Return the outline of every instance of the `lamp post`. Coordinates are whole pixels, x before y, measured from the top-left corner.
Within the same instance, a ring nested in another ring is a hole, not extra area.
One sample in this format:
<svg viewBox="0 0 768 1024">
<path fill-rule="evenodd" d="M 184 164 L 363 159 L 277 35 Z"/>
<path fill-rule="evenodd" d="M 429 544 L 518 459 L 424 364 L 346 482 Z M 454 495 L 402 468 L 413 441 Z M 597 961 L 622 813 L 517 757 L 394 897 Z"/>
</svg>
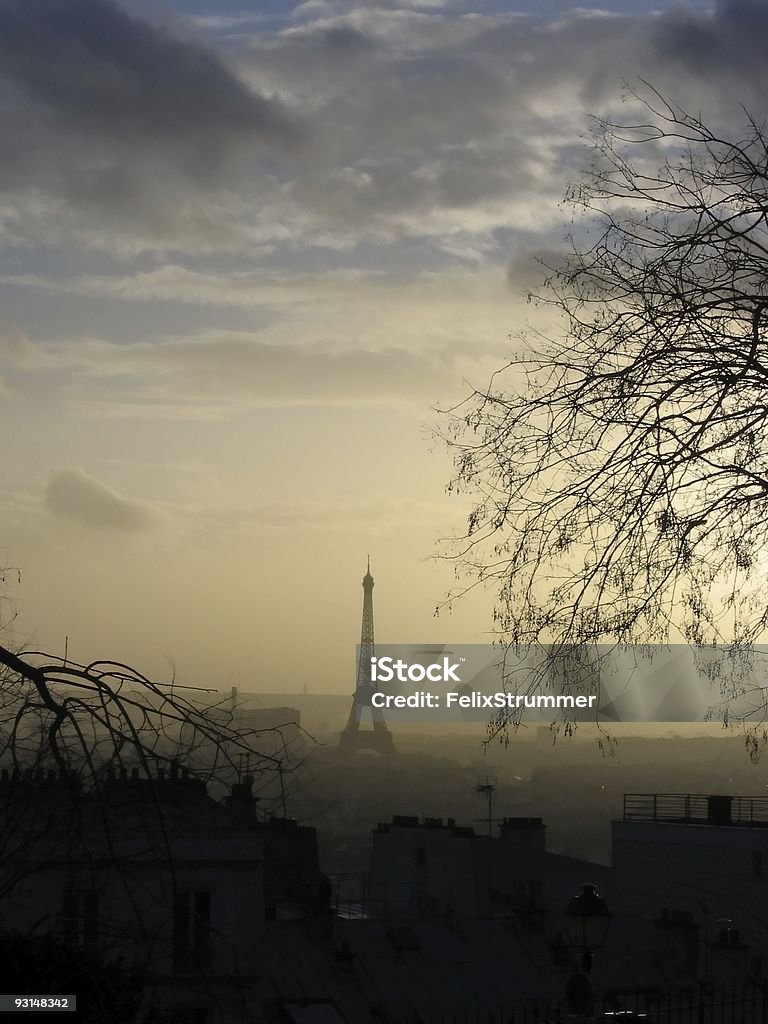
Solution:
<svg viewBox="0 0 768 1024">
<path fill-rule="evenodd" d="M 589 973 L 594 951 L 602 947 L 606 939 L 611 917 L 606 901 L 599 895 L 596 885 L 589 883 L 583 885 L 582 893 L 570 900 L 565 916 L 565 935 L 567 944 L 582 951 L 582 967 L 585 973 Z"/>
<path fill-rule="evenodd" d="M 567 991 L 568 1001 L 574 1011 L 583 1014 L 589 1013 L 592 1004 L 593 990 L 589 977 L 594 951 L 600 949 L 604 944 L 607 936 L 611 915 L 606 902 L 599 894 L 595 885 L 588 883 L 583 885 L 582 893 L 570 900 L 565 916 L 565 944 L 580 951 L 582 972 L 574 975 L 568 980 Z"/>
</svg>

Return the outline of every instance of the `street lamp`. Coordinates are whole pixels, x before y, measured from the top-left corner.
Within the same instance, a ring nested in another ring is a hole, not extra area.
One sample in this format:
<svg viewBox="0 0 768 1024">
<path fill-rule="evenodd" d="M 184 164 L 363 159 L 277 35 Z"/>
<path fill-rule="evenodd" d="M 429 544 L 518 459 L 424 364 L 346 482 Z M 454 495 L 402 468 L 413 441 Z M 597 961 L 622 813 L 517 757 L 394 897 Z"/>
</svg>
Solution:
<svg viewBox="0 0 768 1024">
<path fill-rule="evenodd" d="M 602 947 L 606 939 L 611 917 L 606 901 L 599 894 L 595 885 L 590 883 L 584 884 L 581 894 L 572 898 L 565 915 L 565 934 L 566 944 L 580 950 L 582 954 L 581 964 L 585 974 L 589 973 L 594 951 Z"/>
</svg>

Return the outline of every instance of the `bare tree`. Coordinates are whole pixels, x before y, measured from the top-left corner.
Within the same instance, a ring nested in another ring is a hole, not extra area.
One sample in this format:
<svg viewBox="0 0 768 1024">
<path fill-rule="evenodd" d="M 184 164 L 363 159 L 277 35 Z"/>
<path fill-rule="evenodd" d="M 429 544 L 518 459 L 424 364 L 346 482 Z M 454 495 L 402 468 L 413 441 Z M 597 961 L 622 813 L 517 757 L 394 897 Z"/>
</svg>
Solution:
<svg viewBox="0 0 768 1024">
<path fill-rule="evenodd" d="M 169 929 L 190 879 L 189 859 L 254 858 L 249 837 L 258 830 L 251 792 L 253 783 L 282 772 L 295 757 L 287 748 L 288 736 L 280 727 L 264 730 L 242 727 L 232 701 L 211 700 L 211 692 L 184 686 L 159 686 L 129 666 L 108 661 L 84 665 L 29 652 L 20 655 L 0 645 L 0 907 L 4 913 L 0 942 L 41 986 L 70 976 L 66 950 L 75 948 L 83 966 L 84 1019 L 100 1021 L 100 1007 L 125 985 L 141 990 L 115 1019 L 148 1022 L 153 1018 L 155 991 L 169 957 Z M 229 992 L 221 993 L 203 958 L 201 953 L 198 984 L 214 1000 L 236 998 Z M 232 793 L 224 802 L 210 799 L 205 790 L 208 783 L 219 783 L 219 793 Z M 231 938 L 210 928 L 210 944 L 223 948 Z M 95 910 L 103 898 L 106 909 L 118 907 L 119 917 Z M 194 854 L 189 854 L 189 835 L 194 836 Z"/>
<path fill-rule="evenodd" d="M 242 759 L 247 759 L 250 771 L 277 770 L 282 760 L 277 754 L 259 754 L 260 736 L 259 730 L 237 728 L 230 702 L 207 699 L 212 691 L 175 685 L 161 687 L 128 665 L 107 661 L 83 665 L 33 652 L 21 656 L 0 645 L 0 665 L 5 669 L 0 697 L 0 765 L 9 765 L 18 773 L 53 769 L 65 776 L 76 774 L 90 787 L 108 774 L 138 767 L 146 771 L 183 761 L 205 780 L 235 781 Z"/>
<path fill-rule="evenodd" d="M 457 553 L 466 587 L 488 584 L 498 589 L 496 627 L 505 642 L 570 644 L 682 640 L 697 644 L 751 645 L 768 624 L 768 139 L 767 128 L 744 111 L 742 124 L 723 135 L 645 86 L 628 94 L 634 110 L 642 112 L 632 124 L 595 120 L 593 158 L 582 180 L 565 197 L 572 215 L 567 256 L 557 265 L 544 266 L 544 285 L 535 298 L 561 318 L 557 336 L 529 333 L 510 363 L 452 413 L 447 436 L 457 459 L 451 488 L 473 498 L 466 533 Z"/>
</svg>

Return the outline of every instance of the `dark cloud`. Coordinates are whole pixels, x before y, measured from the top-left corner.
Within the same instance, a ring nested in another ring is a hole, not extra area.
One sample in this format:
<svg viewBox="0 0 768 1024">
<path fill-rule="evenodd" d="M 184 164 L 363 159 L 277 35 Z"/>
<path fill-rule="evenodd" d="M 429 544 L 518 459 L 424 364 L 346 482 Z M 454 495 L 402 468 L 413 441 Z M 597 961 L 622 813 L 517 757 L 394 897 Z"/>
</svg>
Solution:
<svg viewBox="0 0 768 1024">
<path fill-rule="evenodd" d="M 328 49 L 332 52 L 337 52 L 339 56 L 352 57 L 359 55 L 370 55 L 375 49 L 374 43 L 363 33 L 349 26 L 338 27 L 323 31 L 324 41 Z"/>
<path fill-rule="evenodd" d="M 542 287 L 543 282 L 567 266 L 568 252 L 563 248 L 538 248 L 524 250 L 514 255 L 507 264 L 507 280 L 514 293 L 524 295 L 535 292 Z"/>
<path fill-rule="evenodd" d="M 62 197 L 75 208 L 98 211 L 129 222 L 135 216 L 145 231 L 164 204 L 183 207 L 185 190 L 231 184 L 227 176 L 235 162 L 247 157 L 254 175 L 265 168 L 257 161 L 272 158 L 298 140 L 298 130 L 280 103 L 250 90 L 212 51 L 133 16 L 109 0 L 0 0 L 0 183 L 11 189 L 36 189 L 53 197 Z M 172 230 L 174 217 L 160 217 L 158 231 Z"/>
<path fill-rule="evenodd" d="M 122 498 L 109 488 L 79 469 L 63 468 L 52 471 L 47 485 L 44 499 L 46 508 L 55 515 L 70 519 L 88 527 L 134 531 L 146 529 L 150 524 L 150 517 L 147 509 L 138 502 Z"/>
<path fill-rule="evenodd" d="M 220 150 L 242 133 L 272 140 L 289 135 L 288 121 L 278 105 L 251 92 L 229 72 L 213 53 L 131 16 L 108 0 L 5 0 L 0 5 L 0 71 L 33 101 L 54 112 L 59 126 L 133 145 L 190 145 L 200 157 Z"/>
<path fill-rule="evenodd" d="M 657 24 L 654 39 L 661 55 L 683 63 L 692 77 L 737 86 L 741 91 L 741 99 L 745 102 L 759 95 L 764 103 L 765 89 L 768 84 L 768 70 L 765 59 L 765 39 L 768 34 L 768 5 L 762 0 L 717 0 L 711 13 L 682 8 L 668 13 Z"/>
</svg>

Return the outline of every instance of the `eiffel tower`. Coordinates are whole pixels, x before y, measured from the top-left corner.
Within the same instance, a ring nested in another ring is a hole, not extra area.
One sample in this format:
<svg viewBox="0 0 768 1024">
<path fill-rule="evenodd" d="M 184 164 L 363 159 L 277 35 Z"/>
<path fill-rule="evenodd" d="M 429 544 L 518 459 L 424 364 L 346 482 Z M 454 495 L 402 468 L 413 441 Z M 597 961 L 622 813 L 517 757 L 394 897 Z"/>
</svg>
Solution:
<svg viewBox="0 0 768 1024">
<path fill-rule="evenodd" d="M 386 725 L 382 711 L 371 706 L 371 699 L 375 689 L 371 679 L 371 659 L 375 654 L 374 637 L 373 595 L 374 580 L 370 572 L 370 556 L 366 574 L 363 579 L 363 606 L 361 636 L 356 681 L 356 688 L 347 724 L 341 734 L 338 748 L 341 753 L 352 753 L 362 750 L 373 750 L 388 757 L 395 752 L 392 735 Z M 360 729 L 360 721 L 365 707 L 371 711 L 372 729 Z"/>
</svg>

